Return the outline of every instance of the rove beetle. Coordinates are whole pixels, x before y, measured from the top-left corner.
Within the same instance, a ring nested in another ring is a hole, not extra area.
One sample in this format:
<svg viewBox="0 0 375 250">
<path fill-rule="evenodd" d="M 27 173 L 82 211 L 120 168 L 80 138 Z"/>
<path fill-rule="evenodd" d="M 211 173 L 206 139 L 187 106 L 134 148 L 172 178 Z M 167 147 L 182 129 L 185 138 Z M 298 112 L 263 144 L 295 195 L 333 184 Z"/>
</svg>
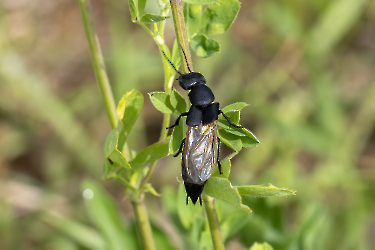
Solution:
<svg viewBox="0 0 375 250">
<path fill-rule="evenodd" d="M 192 104 L 188 112 L 182 113 L 177 119 L 174 125 L 167 128 L 168 129 L 172 128 L 178 125 L 182 116 L 187 116 L 186 123 L 188 127 L 186 138 L 184 138 L 178 151 L 174 156 L 175 158 L 182 152 L 182 177 L 187 195 L 186 204 L 188 204 L 188 197 L 190 197 L 194 205 L 199 197 L 200 205 L 202 205 L 201 194 L 203 191 L 205 183 L 212 173 L 217 161 L 220 174 L 222 174 L 220 160 L 220 140 L 217 134 L 217 119 L 221 113 L 231 126 L 238 128 L 244 128 L 234 124 L 219 108 L 219 102 L 214 102 L 215 97 L 211 89 L 207 86 L 205 77 L 200 72 L 192 72 L 189 65 L 184 51 L 182 50 L 190 73 L 183 74 L 179 72 L 163 52 L 164 56 L 180 76 L 177 80 L 179 81 L 179 85 L 185 90 L 190 91 L 188 95 L 191 103 Z"/>
</svg>

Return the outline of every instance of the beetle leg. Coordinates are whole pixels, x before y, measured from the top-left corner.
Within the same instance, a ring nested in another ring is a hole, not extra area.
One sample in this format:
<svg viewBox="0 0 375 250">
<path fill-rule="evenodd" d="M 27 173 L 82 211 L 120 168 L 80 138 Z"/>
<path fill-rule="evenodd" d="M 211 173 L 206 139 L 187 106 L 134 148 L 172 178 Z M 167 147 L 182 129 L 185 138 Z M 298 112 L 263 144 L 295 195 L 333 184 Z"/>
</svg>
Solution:
<svg viewBox="0 0 375 250">
<path fill-rule="evenodd" d="M 230 125 L 237 128 L 243 128 L 243 126 L 239 126 L 234 124 L 229 118 L 230 117 L 227 117 L 224 113 L 224 111 L 223 113 L 220 109 L 219 111 L 219 115 L 221 113 L 226 120 L 228 121 L 229 125 Z"/>
<path fill-rule="evenodd" d="M 178 151 L 174 156 L 175 157 L 176 157 L 181 153 L 183 152 L 183 147 L 185 143 L 186 138 L 184 138 L 181 143 L 180 147 Z"/>
<path fill-rule="evenodd" d="M 221 141 L 219 137 L 217 137 L 218 147 L 218 151 L 217 158 L 219 173 L 222 174 L 223 174 L 221 170 L 220 154 L 220 147 Z"/>
<path fill-rule="evenodd" d="M 182 116 L 186 116 L 190 113 L 188 112 L 187 112 L 180 114 L 180 115 L 177 119 L 174 125 L 171 126 L 166 128 L 167 129 L 169 129 L 174 127 L 180 124 L 179 123 L 179 122 Z"/>
<path fill-rule="evenodd" d="M 202 207 L 202 199 L 200 195 L 199 198 L 200 204 Z"/>
</svg>

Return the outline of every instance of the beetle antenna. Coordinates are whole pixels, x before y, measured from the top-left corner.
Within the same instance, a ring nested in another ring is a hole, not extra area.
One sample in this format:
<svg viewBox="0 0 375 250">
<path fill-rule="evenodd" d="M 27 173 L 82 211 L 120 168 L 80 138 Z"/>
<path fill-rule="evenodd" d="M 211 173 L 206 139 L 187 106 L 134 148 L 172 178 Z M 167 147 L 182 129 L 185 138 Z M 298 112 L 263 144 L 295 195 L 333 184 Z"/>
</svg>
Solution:
<svg viewBox="0 0 375 250">
<path fill-rule="evenodd" d="M 188 69 L 191 74 L 192 72 L 188 62 L 186 55 L 180 43 L 179 46 L 180 46 L 182 51 L 185 58 L 185 59 L 187 66 Z"/>
<path fill-rule="evenodd" d="M 170 61 L 163 50 L 162 51 L 162 52 L 164 56 L 166 59 L 178 74 L 183 75 L 179 72 L 181 71 L 178 71 L 171 61 Z"/>
</svg>

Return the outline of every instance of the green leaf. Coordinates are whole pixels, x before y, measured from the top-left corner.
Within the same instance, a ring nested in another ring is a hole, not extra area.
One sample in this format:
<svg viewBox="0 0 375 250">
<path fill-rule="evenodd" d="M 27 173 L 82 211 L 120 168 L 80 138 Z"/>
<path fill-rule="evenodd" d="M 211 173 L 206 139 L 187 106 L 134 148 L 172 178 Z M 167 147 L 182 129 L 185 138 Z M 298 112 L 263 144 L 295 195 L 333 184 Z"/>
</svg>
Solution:
<svg viewBox="0 0 375 250">
<path fill-rule="evenodd" d="M 242 141 L 240 137 L 232 134 L 221 128 L 217 131 L 219 137 L 221 141 L 227 145 L 229 147 L 236 151 L 240 151 L 242 148 Z"/>
<path fill-rule="evenodd" d="M 229 111 L 238 111 L 236 110 L 240 111 L 243 108 L 247 106 L 248 106 L 250 105 L 244 102 L 235 102 L 237 103 L 233 103 L 221 109 L 225 114 Z"/>
<path fill-rule="evenodd" d="M 185 100 L 179 92 L 175 89 L 174 88 L 170 96 L 171 104 L 172 106 L 177 112 L 179 114 L 186 112 L 186 102 Z"/>
<path fill-rule="evenodd" d="M 159 197 L 161 196 L 154 188 L 150 183 L 146 183 L 144 186 L 145 191 L 148 192 L 149 192 L 155 196 Z"/>
<path fill-rule="evenodd" d="M 166 19 L 170 17 L 169 16 L 165 16 L 150 14 L 147 14 L 143 15 L 140 21 L 144 23 L 154 23 L 166 20 Z"/>
<path fill-rule="evenodd" d="M 111 130 L 107 137 L 105 142 L 104 149 L 105 157 L 108 157 L 116 148 L 117 150 L 117 143 L 119 135 L 119 130 L 121 130 L 122 129 L 118 127 L 116 128 Z"/>
<path fill-rule="evenodd" d="M 202 13 L 202 5 L 198 4 L 185 4 L 184 9 L 184 14 L 188 39 L 190 40 L 190 38 L 197 34 L 197 33 L 200 29 L 201 25 L 200 20 Z"/>
<path fill-rule="evenodd" d="M 292 195 L 296 195 L 296 191 L 290 190 L 283 188 L 278 188 L 269 183 L 269 184 L 258 185 L 246 186 L 236 186 L 236 187 L 238 191 L 241 196 L 247 196 L 260 198 L 269 197 L 280 197 Z"/>
<path fill-rule="evenodd" d="M 230 161 L 234 156 L 238 154 L 238 153 L 239 152 L 235 151 L 228 156 L 219 162 L 221 162 L 222 173 L 224 174 L 220 174 L 217 166 L 212 174 L 212 176 L 214 176 L 228 179 L 231 169 L 231 161 Z"/>
<path fill-rule="evenodd" d="M 242 142 L 242 147 L 244 148 L 255 147 L 260 143 L 254 135 L 250 132 L 252 136 L 251 137 L 249 136 L 241 136 L 240 138 Z M 246 129 L 245 131 L 247 131 Z"/>
<path fill-rule="evenodd" d="M 126 141 L 129 134 L 132 128 L 140 114 L 142 109 L 144 100 L 142 95 L 139 91 L 133 90 L 124 95 L 119 102 L 117 109 L 117 115 L 119 119 L 122 124 L 122 129 L 120 133 L 120 139 L 119 137 L 118 147 L 121 151 L 123 146 Z"/>
<path fill-rule="evenodd" d="M 130 13 L 131 14 L 131 18 L 134 23 L 137 19 L 137 10 L 135 2 L 135 0 L 128 0 Z"/>
<path fill-rule="evenodd" d="M 229 125 L 225 119 L 225 122 L 221 120 L 218 120 L 218 125 L 226 131 L 235 135 L 242 137 L 246 137 L 251 138 L 254 144 L 258 144 L 260 143 L 253 133 L 246 128 L 236 128 Z"/>
<path fill-rule="evenodd" d="M 218 3 L 220 1 L 218 0 L 183 0 L 183 2 L 191 4 L 201 5 L 206 4 Z"/>
<path fill-rule="evenodd" d="M 171 103 L 170 96 L 164 92 L 151 92 L 153 93 L 149 93 L 149 96 L 151 101 L 155 108 L 161 112 L 166 114 L 170 114 L 174 112 L 175 110 L 172 105 Z"/>
<path fill-rule="evenodd" d="M 255 242 L 250 248 L 249 250 L 273 250 L 272 246 L 270 245 L 266 242 L 262 243 L 262 244 Z"/>
<path fill-rule="evenodd" d="M 230 110 L 232 111 L 228 111 L 224 114 L 231 120 L 231 122 L 237 125 L 239 123 L 240 117 L 240 111 L 236 110 L 234 111 Z M 220 116 L 220 118 L 219 118 L 221 123 L 225 123 L 229 125 L 227 126 L 230 126 L 228 122 L 224 117 L 225 116 Z"/>
<path fill-rule="evenodd" d="M 231 25 L 234 21 L 239 11 L 240 7 L 240 3 L 236 0 L 219 0 L 218 3 L 211 4 L 206 8 L 201 17 L 201 30 L 197 33 L 207 35 L 221 34 L 228 30 Z"/>
<path fill-rule="evenodd" d="M 115 178 L 117 176 L 118 172 L 117 173 L 118 166 L 114 166 L 116 165 L 112 164 L 112 160 L 111 160 L 107 158 L 104 159 L 103 168 L 103 179 Z"/>
<path fill-rule="evenodd" d="M 129 162 L 130 165 L 134 170 L 142 167 L 148 164 L 166 156 L 169 154 L 169 138 L 170 140 L 169 136 L 164 142 L 157 142 L 147 147 L 140 152 L 133 160 Z"/>
<path fill-rule="evenodd" d="M 207 181 L 204 188 L 204 193 L 212 197 L 226 201 L 232 204 L 237 207 L 239 207 L 251 212 L 251 209 L 242 203 L 242 198 L 236 188 L 232 187 L 231 183 L 226 179 L 217 177 L 211 176 Z"/>
<path fill-rule="evenodd" d="M 217 122 L 218 122 L 219 127 L 225 129 L 226 132 L 242 137 L 241 140 L 244 144 L 242 147 L 251 147 L 255 146 L 260 143 L 258 139 L 256 137 L 252 132 L 245 128 L 238 128 L 231 126 L 228 122 L 224 117 L 220 116 Z M 239 122 L 239 119 L 240 115 L 239 111 L 227 111 L 226 114 L 231 121 L 235 124 Z M 233 141 L 236 138 L 232 137 L 231 137 Z"/>
<path fill-rule="evenodd" d="M 138 0 L 137 8 L 138 10 L 138 15 L 136 16 L 141 17 L 143 15 L 147 0 Z"/>
<path fill-rule="evenodd" d="M 130 166 L 127 161 L 125 157 L 122 153 L 118 148 L 118 143 L 120 135 L 119 130 L 122 130 L 122 126 L 120 126 L 116 128 L 112 130 L 111 130 L 106 139 L 104 149 L 105 157 L 104 161 L 103 174 L 103 178 L 111 178 L 117 169 L 119 167 L 130 168 Z"/>
<path fill-rule="evenodd" d="M 125 222 L 119 212 L 115 203 L 112 199 L 110 195 L 105 192 L 100 186 L 93 181 L 85 180 L 82 184 L 81 190 L 82 190 L 85 201 L 86 208 L 91 219 L 97 227 L 101 232 L 101 235 L 105 238 L 108 245 L 108 249 L 118 250 L 122 250 L 125 246 L 130 249 L 136 249 L 136 244 L 132 235 L 125 227 Z"/>
<path fill-rule="evenodd" d="M 226 129 L 227 130 L 231 130 L 238 131 L 238 133 L 246 133 L 244 132 L 243 132 L 241 128 L 237 128 L 230 125 L 228 121 L 221 115 L 218 119 L 218 125 L 221 127 Z M 227 111 L 225 114 L 231 121 L 233 123 L 236 125 L 241 125 L 239 124 L 240 116 L 240 111 Z M 240 135 L 242 134 L 238 134 Z"/>
<path fill-rule="evenodd" d="M 184 137 L 183 130 L 183 124 L 185 123 L 185 119 L 187 119 L 183 117 L 180 119 L 179 126 L 175 126 L 173 129 L 172 136 L 171 135 L 169 154 L 176 154 L 179 149 L 181 145 L 182 141 Z"/>
<path fill-rule="evenodd" d="M 110 164 L 115 166 L 116 165 L 125 167 L 130 168 L 130 167 L 126 159 L 122 153 L 117 149 L 115 149 L 107 158 L 107 159 Z"/>
<path fill-rule="evenodd" d="M 245 128 L 236 128 L 230 125 L 225 118 L 221 116 L 218 120 L 218 124 L 220 127 L 218 133 L 223 142 L 230 147 L 235 150 L 244 147 L 252 147 L 257 146 L 260 142 L 252 132 Z M 240 115 L 238 111 L 228 111 L 226 114 L 234 124 L 238 123 Z"/>
<path fill-rule="evenodd" d="M 218 123 L 218 125 L 222 128 L 226 130 L 224 131 L 231 133 L 231 134 L 239 136 L 241 138 L 229 137 L 233 139 L 231 140 L 236 140 L 240 139 L 242 143 L 242 147 L 253 147 L 259 144 L 259 140 L 256 137 L 252 132 L 245 128 L 236 128 L 230 125 L 229 124 L 227 120 L 222 116 L 219 116 Z M 240 114 L 240 110 L 245 107 L 249 105 L 243 102 L 238 102 L 229 105 L 223 108 L 222 110 L 234 124 L 238 124 L 239 122 Z"/>
<path fill-rule="evenodd" d="M 220 45 L 216 40 L 212 39 L 209 38 L 204 35 L 196 35 L 191 38 L 191 39 L 189 43 L 191 47 L 198 56 L 204 58 L 208 57 L 216 53 L 220 52 Z"/>
</svg>

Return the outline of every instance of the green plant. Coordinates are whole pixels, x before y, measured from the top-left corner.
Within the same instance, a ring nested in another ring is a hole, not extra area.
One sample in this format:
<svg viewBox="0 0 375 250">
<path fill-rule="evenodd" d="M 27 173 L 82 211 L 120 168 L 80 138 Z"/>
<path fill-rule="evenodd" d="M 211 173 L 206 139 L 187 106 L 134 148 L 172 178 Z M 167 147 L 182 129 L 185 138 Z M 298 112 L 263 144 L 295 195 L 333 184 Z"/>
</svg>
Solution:
<svg viewBox="0 0 375 250">
<path fill-rule="evenodd" d="M 374 114 L 375 84 L 374 60 L 375 0 L 300 1 L 290 0 L 241 1 L 241 9 L 235 22 L 224 35 L 208 36 L 219 41 L 222 52 L 207 58 L 198 58 L 192 53 L 195 68 L 204 74 L 222 107 L 238 101 L 250 103 L 250 107 L 241 110 L 241 124 L 254 132 L 262 142 L 258 147 L 243 150 L 231 160 L 230 182 L 237 185 L 272 183 L 276 186 L 284 186 L 298 190 L 298 195 L 272 198 L 253 198 L 242 195 L 242 202 L 252 209 L 252 213 L 219 199 L 214 199 L 222 237 L 227 249 L 248 249 L 256 242 L 267 242 L 277 250 L 314 249 L 366 250 L 375 248 L 374 233 L 375 189 L 375 118 Z M 55 1 L 35 7 L 34 1 L 0 1 L 0 189 L 0 249 L 142 249 L 130 199 L 124 197 L 125 186 L 115 179 L 102 180 L 103 146 L 110 127 L 101 96 L 95 81 L 77 1 Z M 142 111 L 127 140 L 131 156 L 159 140 L 163 115 L 152 106 L 146 93 L 163 90 L 163 69 L 162 58 L 149 34 L 137 24 L 132 23 L 127 1 L 92 1 L 94 18 L 116 106 L 123 95 L 135 88 L 145 97 Z M 149 181 L 161 197 L 145 193 L 145 201 L 156 249 L 213 249 L 205 207 L 185 205 L 186 193 L 175 178 L 181 175 L 180 159 L 170 156 L 160 159 Z M 172 48 L 173 21 L 170 17 L 165 25 L 166 43 Z M 160 14 L 157 1 L 147 1 L 146 12 Z M 233 152 L 223 144 L 223 157 Z"/>
<path fill-rule="evenodd" d="M 143 95 L 134 89 L 122 97 L 116 109 L 114 100 L 98 42 L 95 33 L 89 1 L 79 0 L 84 25 L 95 73 L 102 95 L 112 130 L 108 136 L 104 147 L 105 155 L 103 171 L 103 179 L 113 178 L 121 182 L 126 188 L 126 196 L 131 199 L 143 249 L 155 249 L 155 245 L 144 200 L 144 195 L 147 191 L 154 195 L 159 196 L 149 181 L 159 160 L 177 151 L 183 136 L 183 128 L 178 126 L 174 128 L 171 136 L 167 136 L 167 132 L 164 128 L 169 126 L 171 113 L 180 114 L 187 111 L 187 105 L 181 94 L 172 88 L 175 73 L 168 60 L 163 56 L 163 52 L 177 68 L 182 64 L 183 72 L 187 72 L 187 62 L 192 67 L 189 45 L 199 57 L 208 57 L 220 51 L 220 46 L 219 42 L 207 36 L 221 34 L 229 28 L 236 18 L 240 5 L 237 0 L 186 1 L 184 4 L 178 0 L 170 1 L 158 1 L 160 8 L 160 15 L 148 13 L 144 14 L 146 0 L 129 0 L 129 5 L 132 21 L 143 27 L 154 40 L 159 48 L 164 67 L 164 92 L 154 92 L 149 94 L 151 101 L 155 108 L 164 114 L 163 125 L 159 141 L 145 148 L 140 153 L 134 153 L 127 143 L 127 139 L 142 109 L 143 103 Z M 219 126 L 218 135 L 223 143 L 235 151 L 222 161 L 223 175 L 216 170 L 209 179 L 206 184 L 203 198 L 207 215 L 212 242 L 215 249 L 224 249 L 224 243 L 216 211 L 214 198 L 221 199 L 246 212 L 252 211 L 242 201 L 243 197 L 270 197 L 291 195 L 296 193 L 284 188 L 278 188 L 270 184 L 264 185 L 234 186 L 228 180 L 231 167 L 231 158 L 244 148 L 255 146 L 260 142 L 249 130 L 229 127 L 222 116 L 218 121 Z M 182 224 L 187 228 L 195 228 L 195 234 L 205 234 L 199 227 L 203 221 L 195 221 L 198 209 L 189 207 L 177 209 L 184 212 L 180 217 Z M 164 41 L 164 27 L 171 8 L 176 34 L 176 39 L 171 53 Z M 221 109 L 235 124 L 239 122 L 241 109 L 248 105 L 239 101 Z M 127 243 L 118 239 L 111 231 L 111 226 L 98 223 L 108 241 L 109 246 L 120 249 Z M 101 192 L 93 183 L 87 182 L 83 185 L 85 190 L 96 190 L 95 194 Z M 116 218 L 107 221 L 116 224 L 114 232 L 119 234 L 122 230 Z M 266 249 L 266 246 L 255 245 L 251 249 Z M 103 206 L 102 214 L 113 213 L 108 211 Z M 95 203 L 97 209 L 100 205 L 95 199 L 91 202 Z M 207 242 L 203 241 L 203 246 L 210 246 Z M 179 199 L 178 207 L 184 203 Z M 91 213 L 96 213 L 96 209 L 90 209 Z M 202 12 L 202 4 L 207 6 Z"/>
</svg>

